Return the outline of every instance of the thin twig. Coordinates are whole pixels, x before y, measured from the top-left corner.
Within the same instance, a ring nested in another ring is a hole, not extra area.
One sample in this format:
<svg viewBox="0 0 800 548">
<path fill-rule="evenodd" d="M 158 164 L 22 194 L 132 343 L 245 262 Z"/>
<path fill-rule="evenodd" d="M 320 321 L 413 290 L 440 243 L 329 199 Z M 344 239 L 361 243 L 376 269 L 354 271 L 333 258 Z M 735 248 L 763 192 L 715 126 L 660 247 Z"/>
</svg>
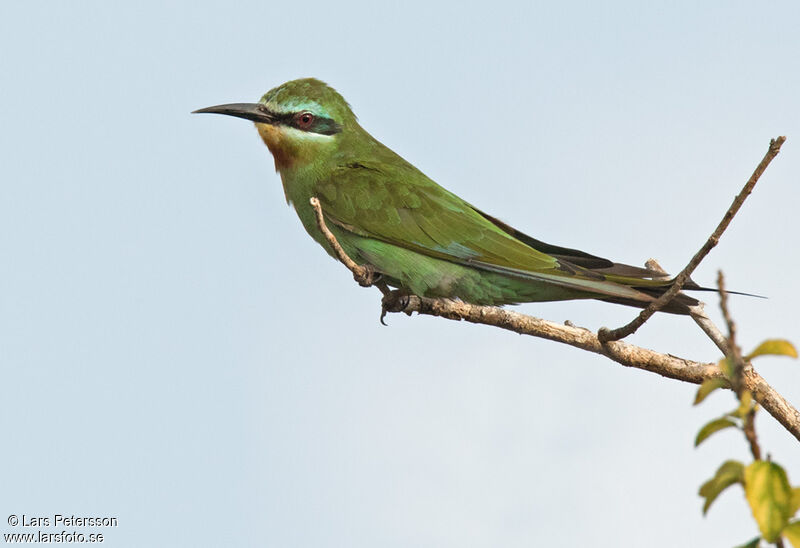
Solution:
<svg viewBox="0 0 800 548">
<path fill-rule="evenodd" d="M 728 329 L 727 343 L 729 350 L 726 354 L 731 364 L 732 377 L 731 381 L 733 390 L 741 397 L 743 373 L 745 368 L 745 364 L 740 349 L 736 343 L 736 326 L 730 314 L 727 304 L 727 292 L 725 286 L 723 273 L 719 270 L 718 275 L 717 283 L 719 290 L 721 311 L 726 325 Z"/>
<path fill-rule="evenodd" d="M 339 260 L 353 273 L 354 277 L 366 278 L 367 274 L 367 269 L 356 263 L 347 255 L 335 237 L 330 231 L 325 223 L 322 209 L 318 198 L 312 197 L 309 201 L 315 212 L 317 224 Z"/>
<path fill-rule="evenodd" d="M 328 242 L 338 259 L 351 271 L 356 282 L 365 288 L 374 285 L 379 288 L 385 296 L 390 292 L 389 288 L 383 283 L 379 282 L 374 272 L 369 267 L 360 265 L 350 258 L 341 246 L 336 238 L 326 225 L 320 202 L 317 197 L 312 197 L 309 201 L 314 210 L 318 227 Z"/>
<path fill-rule="evenodd" d="M 723 354 L 727 355 L 729 351 L 726 337 L 722 333 L 706 314 L 704 308 L 704 304 L 701 302 L 696 305 L 690 307 L 690 315 L 697 324 L 715 344 Z"/>
<path fill-rule="evenodd" d="M 754 422 L 756 410 L 754 406 L 747 414 L 744 419 L 743 430 L 746 438 L 750 447 L 751 452 L 755 460 L 761 460 L 761 453 L 760 446 L 758 442 Z"/>
<path fill-rule="evenodd" d="M 722 314 L 728 329 L 727 345 L 729 350 L 726 355 L 731 364 L 731 381 L 732 388 L 741 402 L 745 391 L 744 382 L 744 374 L 746 365 L 740 349 L 736 342 L 736 327 L 728 307 L 728 296 L 722 271 L 719 271 L 717 281 L 720 297 L 720 306 Z M 743 418 L 743 432 L 748 442 L 752 454 L 755 460 L 761 460 L 761 452 L 755 429 L 754 421 L 756 408 L 752 407 Z"/>
<path fill-rule="evenodd" d="M 752 191 L 755 185 L 772 160 L 779 152 L 782 145 L 786 139 L 783 135 L 771 141 L 768 151 L 740 192 L 735 198 L 715 230 L 682 271 L 676 277 L 671 287 L 662 295 L 651 303 L 631 322 L 621 327 L 611 330 L 602 327 L 597 334 L 602 342 L 619 340 L 632 334 L 648 320 L 654 313 L 662 308 L 674 298 L 689 279 L 692 273 L 707 255 L 718 243 L 721 236 L 746 199 Z"/>
<path fill-rule="evenodd" d="M 697 362 L 661 353 L 619 341 L 602 343 L 594 333 L 588 329 L 547 321 L 498 307 L 476 305 L 449 299 L 419 297 L 414 295 L 403 296 L 396 308 L 387 307 L 386 300 L 391 294 L 384 285 L 384 311 L 412 313 L 441 317 L 452 320 L 492 326 L 522 334 L 551 340 L 603 355 L 622 365 L 652 372 L 669 378 L 697 384 L 711 378 L 725 378 L 717 364 Z M 754 398 L 796 438 L 800 441 L 800 413 L 753 370 L 745 370 L 743 385 L 752 393 Z M 318 201 L 313 197 L 311 203 L 315 210 L 318 227 L 341 260 L 353 273 L 356 279 L 363 275 L 363 268 L 350 259 L 327 227 Z"/>
</svg>

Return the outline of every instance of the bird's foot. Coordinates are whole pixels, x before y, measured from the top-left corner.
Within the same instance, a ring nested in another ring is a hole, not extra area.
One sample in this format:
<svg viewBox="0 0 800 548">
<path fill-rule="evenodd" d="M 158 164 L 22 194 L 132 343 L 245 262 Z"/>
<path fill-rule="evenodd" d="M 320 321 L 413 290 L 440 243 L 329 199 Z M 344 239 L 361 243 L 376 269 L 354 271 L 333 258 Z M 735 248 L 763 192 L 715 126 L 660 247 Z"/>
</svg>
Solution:
<svg viewBox="0 0 800 548">
<path fill-rule="evenodd" d="M 381 280 L 382 274 L 376 271 L 372 265 L 366 264 L 361 266 L 362 272 L 357 273 L 353 273 L 354 280 L 362 287 L 371 287 Z"/>
<path fill-rule="evenodd" d="M 410 300 L 410 296 L 402 290 L 393 290 L 384 294 L 381 303 L 382 306 L 381 311 L 380 321 L 382 325 L 386 326 L 384 319 L 387 313 L 403 312 L 409 304 Z"/>
</svg>

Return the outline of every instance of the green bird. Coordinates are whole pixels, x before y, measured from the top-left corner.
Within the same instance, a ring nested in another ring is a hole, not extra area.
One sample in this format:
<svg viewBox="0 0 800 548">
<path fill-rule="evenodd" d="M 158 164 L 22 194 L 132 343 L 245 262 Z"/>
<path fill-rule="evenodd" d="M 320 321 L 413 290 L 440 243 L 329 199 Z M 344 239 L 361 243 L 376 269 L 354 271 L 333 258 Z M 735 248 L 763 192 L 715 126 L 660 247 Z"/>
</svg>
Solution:
<svg viewBox="0 0 800 548">
<path fill-rule="evenodd" d="M 317 226 L 310 198 L 319 198 L 326 224 L 349 256 L 357 263 L 371 267 L 387 284 L 407 294 L 430 297 L 457 298 L 472 304 L 494 305 L 579 299 L 595 299 L 638 307 L 645 307 L 669 287 L 673 280 L 661 272 L 620 264 L 577 250 L 544 243 L 521 232 L 443 188 L 363 129 L 348 103 L 336 90 L 315 78 L 292 80 L 267 92 L 258 103 L 227 104 L 201 109 L 194 112 L 223 114 L 251 120 L 273 156 L 288 203 L 293 205 L 306 231 L 333 257 L 335 253 Z M 681 293 L 663 311 L 685 315 L 699 301 Z M 706 289 L 689 282 L 687 289 Z"/>
</svg>

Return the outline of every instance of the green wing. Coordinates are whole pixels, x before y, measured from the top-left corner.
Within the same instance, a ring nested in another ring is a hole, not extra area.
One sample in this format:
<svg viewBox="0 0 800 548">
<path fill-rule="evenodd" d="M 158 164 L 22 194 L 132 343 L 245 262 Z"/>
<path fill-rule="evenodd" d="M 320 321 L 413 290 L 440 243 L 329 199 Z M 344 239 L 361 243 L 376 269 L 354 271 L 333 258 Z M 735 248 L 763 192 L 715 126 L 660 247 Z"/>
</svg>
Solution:
<svg viewBox="0 0 800 548">
<path fill-rule="evenodd" d="M 557 268 L 558 263 L 554 258 L 530 248 L 498 229 L 479 214 L 470 205 L 418 173 L 392 173 L 400 170 L 356 164 L 360 167 L 337 168 L 328 180 L 319 185 L 319 196 L 325 213 L 334 223 L 355 233 L 387 242 L 428 255 L 457 262 L 478 261 L 493 265 L 535 271 Z"/>
<path fill-rule="evenodd" d="M 647 302 L 653 300 L 652 296 L 627 286 L 609 281 L 604 275 L 537 250 L 519 238 L 520 233 L 481 212 L 463 200 L 438 185 L 409 164 L 359 162 L 337 167 L 328 179 L 317 183 L 316 192 L 327 220 L 342 229 L 358 235 L 383 241 L 421 254 L 480 269 L 608 296 Z M 557 250 L 576 253 L 578 258 L 596 259 L 611 267 L 613 263 L 577 251 L 547 246 Z M 639 286 L 664 285 L 664 281 L 630 279 Z M 522 234 L 529 242 L 538 242 Z"/>
</svg>

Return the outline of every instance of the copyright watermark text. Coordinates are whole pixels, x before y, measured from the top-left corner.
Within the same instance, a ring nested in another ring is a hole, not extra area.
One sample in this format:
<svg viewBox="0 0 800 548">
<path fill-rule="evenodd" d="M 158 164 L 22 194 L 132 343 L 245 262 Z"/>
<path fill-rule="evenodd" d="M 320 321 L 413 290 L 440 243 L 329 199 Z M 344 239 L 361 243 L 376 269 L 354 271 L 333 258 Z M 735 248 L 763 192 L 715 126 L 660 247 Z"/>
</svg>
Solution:
<svg viewBox="0 0 800 548">
<path fill-rule="evenodd" d="M 10 544 L 17 543 L 103 543 L 105 539 L 104 533 L 93 531 L 66 530 L 66 528 L 88 529 L 93 528 L 112 528 L 118 526 L 118 518 L 111 516 L 80 516 L 64 514 L 54 514 L 45 516 L 22 514 L 12 514 L 7 517 L 7 524 L 14 528 L 22 528 L 26 530 L 3 533 L 3 541 Z M 45 528 L 53 528 L 62 530 L 53 532 L 41 530 Z"/>
</svg>

